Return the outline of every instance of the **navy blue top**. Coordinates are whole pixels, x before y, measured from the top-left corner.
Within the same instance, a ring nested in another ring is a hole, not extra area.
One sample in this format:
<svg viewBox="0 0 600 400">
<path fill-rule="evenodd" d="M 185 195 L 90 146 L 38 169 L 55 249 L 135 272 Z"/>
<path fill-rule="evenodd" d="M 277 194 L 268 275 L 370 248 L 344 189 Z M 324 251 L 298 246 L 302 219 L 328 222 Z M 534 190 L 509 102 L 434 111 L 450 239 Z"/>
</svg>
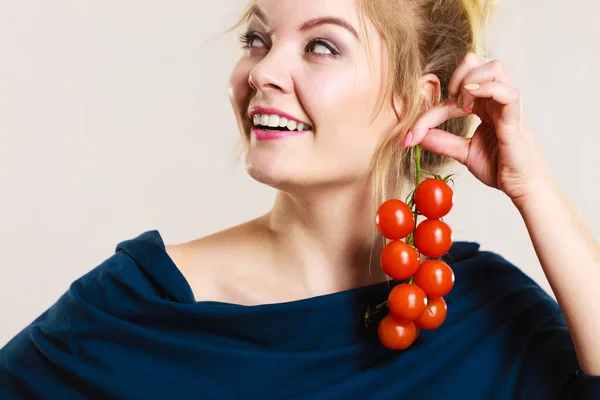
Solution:
<svg viewBox="0 0 600 400">
<path fill-rule="evenodd" d="M 118 244 L 115 254 L 75 282 L 59 300 L 0 350 L 0 399 L 289 399 L 571 399 L 600 399 L 600 379 L 580 372 L 570 336 L 557 303 L 528 276 L 497 254 L 481 250 L 476 242 L 456 242 L 444 258 L 455 271 L 456 284 L 447 298 L 448 315 L 442 327 L 432 331 L 422 330 L 416 342 L 404 352 L 385 349 L 377 339 L 377 316 L 369 327 L 364 327 L 363 314 L 385 300 L 395 280 L 326 295 L 282 303 L 246 306 L 213 301 L 196 302 L 189 284 L 165 251 L 164 241 L 156 230 Z"/>
</svg>

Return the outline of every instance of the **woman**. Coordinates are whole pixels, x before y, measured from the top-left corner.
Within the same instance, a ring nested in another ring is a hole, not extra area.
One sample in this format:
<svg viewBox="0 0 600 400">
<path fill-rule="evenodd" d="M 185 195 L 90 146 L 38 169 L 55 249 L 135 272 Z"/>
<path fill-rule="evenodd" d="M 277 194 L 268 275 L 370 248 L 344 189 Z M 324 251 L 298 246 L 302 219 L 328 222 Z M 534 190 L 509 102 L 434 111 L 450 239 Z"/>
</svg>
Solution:
<svg viewBox="0 0 600 400">
<path fill-rule="evenodd" d="M 518 92 L 500 61 L 485 62 L 474 53 L 479 49 L 476 32 L 489 7 L 475 0 L 419 0 L 355 1 L 260 0 L 253 3 L 240 22 L 246 29 L 241 38 L 245 51 L 232 72 L 230 95 L 240 130 L 248 173 L 255 179 L 279 190 L 271 212 L 239 226 L 187 243 L 165 246 L 158 232 L 151 231 L 119 244 L 114 255 L 77 281 L 58 302 L 13 339 L 0 353 L 0 398 L 91 398 L 264 399 L 268 398 L 363 399 L 414 398 L 427 399 L 600 398 L 600 310 L 589 300 L 597 297 L 600 278 L 600 248 L 550 174 L 525 122 Z M 497 254 L 479 251 L 477 243 L 456 242 L 444 257 L 456 273 L 456 284 L 446 299 L 450 313 L 440 329 L 424 331 L 406 351 L 391 351 L 379 343 L 376 323 L 364 327 L 363 313 L 385 300 L 393 284 L 380 268 L 371 268 L 384 243 L 372 234 L 374 208 L 414 182 L 410 170 L 415 145 L 424 150 L 422 167 L 434 171 L 453 158 L 462 163 L 483 183 L 506 193 L 522 215 L 559 305 L 530 279 Z M 482 121 L 472 138 L 466 138 L 468 116 L 475 113 Z"/>
</svg>

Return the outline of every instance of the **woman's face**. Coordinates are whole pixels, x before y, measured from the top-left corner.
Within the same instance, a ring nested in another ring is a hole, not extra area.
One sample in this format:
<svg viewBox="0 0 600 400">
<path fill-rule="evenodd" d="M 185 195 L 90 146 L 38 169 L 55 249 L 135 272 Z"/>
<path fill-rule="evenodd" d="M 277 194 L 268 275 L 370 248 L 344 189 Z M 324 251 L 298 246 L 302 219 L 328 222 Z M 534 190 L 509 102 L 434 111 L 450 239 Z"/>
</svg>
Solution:
<svg viewBox="0 0 600 400">
<path fill-rule="evenodd" d="M 399 121 L 388 100 L 375 119 L 383 90 L 383 82 L 387 69 L 387 52 L 383 42 L 371 22 L 367 20 L 366 33 L 370 36 L 371 53 L 364 33 L 361 29 L 356 0 L 258 0 L 251 14 L 242 37 L 243 54 L 232 71 L 230 79 L 230 97 L 242 136 L 249 144 L 246 156 L 246 167 L 249 174 L 258 181 L 279 188 L 353 183 L 363 177 L 379 142 Z"/>
</svg>

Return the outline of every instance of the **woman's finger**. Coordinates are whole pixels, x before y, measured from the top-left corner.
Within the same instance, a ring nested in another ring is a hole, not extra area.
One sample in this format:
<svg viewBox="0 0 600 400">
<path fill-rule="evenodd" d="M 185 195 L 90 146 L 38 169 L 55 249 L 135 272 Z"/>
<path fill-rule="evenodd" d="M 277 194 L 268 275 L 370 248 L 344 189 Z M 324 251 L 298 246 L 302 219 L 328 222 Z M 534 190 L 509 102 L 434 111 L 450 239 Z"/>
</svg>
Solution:
<svg viewBox="0 0 600 400">
<path fill-rule="evenodd" d="M 496 82 L 504 84 L 508 86 L 512 86 L 512 81 L 509 74 L 501 61 L 497 60 L 493 60 L 476 68 L 470 70 L 463 79 L 460 91 L 463 97 L 463 108 L 473 109 L 475 97 L 471 95 L 470 91 L 465 89 L 464 86 L 468 84 L 481 84 L 487 82 Z"/>
<path fill-rule="evenodd" d="M 461 88 L 464 84 L 464 77 L 484 64 L 484 61 L 478 57 L 475 53 L 469 52 L 466 56 L 453 75 L 451 79 L 450 85 L 452 85 L 452 90 L 455 91 L 457 95 L 456 100 L 456 107 L 464 109 L 471 112 L 472 108 L 467 108 L 464 104 L 471 104 L 474 100 L 470 93 L 462 91 Z"/>
<path fill-rule="evenodd" d="M 504 84 L 496 82 L 485 82 L 480 84 L 469 84 L 464 86 L 465 90 L 469 91 L 475 98 L 486 98 L 494 100 L 498 103 L 506 105 L 513 104 L 520 104 L 521 99 L 519 91 L 514 87 Z"/>
<path fill-rule="evenodd" d="M 426 134 L 431 128 L 435 128 L 444 122 L 450 119 L 469 115 L 469 112 L 457 107 L 454 100 L 451 98 L 443 101 L 421 115 L 411 129 L 412 137 L 407 136 L 405 139 L 405 147 L 410 147 L 420 144 Z"/>
<path fill-rule="evenodd" d="M 469 150 L 470 138 L 465 138 L 457 136 L 446 131 L 434 128 L 428 130 L 420 145 L 422 149 L 438 154 L 451 157 L 455 159 L 462 164 L 466 164 Z"/>
<path fill-rule="evenodd" d="M 450 79 L 448 89 L 450 96 L 456 98 L 460 92 L 461 84 L 464 78 L 470 71 L 484 63 L 475 53 L 469 51 L 465 56 L 461 62 L 456 68 L 453 73 Z"/>
</svg>

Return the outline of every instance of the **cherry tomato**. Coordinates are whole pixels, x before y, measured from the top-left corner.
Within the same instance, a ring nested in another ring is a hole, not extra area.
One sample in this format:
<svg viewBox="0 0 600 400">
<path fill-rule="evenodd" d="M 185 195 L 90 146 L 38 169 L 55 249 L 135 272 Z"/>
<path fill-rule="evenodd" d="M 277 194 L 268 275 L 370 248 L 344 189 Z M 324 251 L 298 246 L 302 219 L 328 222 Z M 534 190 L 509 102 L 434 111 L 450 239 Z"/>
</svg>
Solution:
<svg viewBox="0 0 600 400">
<path fill-rule="evenodd" d="M 437 260 L 426 260 L 421 264 L 414 277 L 415 283 L 425 292 L 428 297 L 442 297 L 447 295 L 451 290 L 455 281 L 455 277 L 451 268 L 444 262 Z"/>
<path fill-rule="evenodd" d="M 448 214 L 454 203 L 454 195 L 453 191 L 447 183 L 439 179 L 426 179 L 417 186 L 414 199 L 417 210 L 423 215 L 430 219 L 438 219 Z"/>
<path fill-rule="evenodd" d="M 425 292 L 419 287 L 417 285 L 404 283 L 396 286 L 390 292 L 388 299 L 388 306 L 390 313 L 399 319 L 414 321 L 421 315 L 426 308 L 427 304 L 427 300 Z"/>
<path fill-rule="evenodd" d="M 403 350 L 409 347 L 415 340 L 417 336 L 417 329 L 413 321 L 400 320 L 388 313 L 380 322 L 378 326 L 378 336 L 381 343 L 386 347 L 393 350 Z"/>
<path fill-rule="evenodd" d="M 420 223 L 415 230 L 414 238 L 417 249 L 425 256 L 433 258 L 441 257 L 450 250 L 453 240 L 453 234 L 451 228 L 443 221 L 435 219 L 426 219 Z"/>
<path fill-rule="evenodd" d="M 385 273 L 395 279 L 402 280 L 409 278 L 417 272 L 420 264 L 420 260 L 418 252 L 409 245 L 401 241 L 392 241 L 385 246 L 382 251 L 380 257 L 380 264 Z"/>
<path fill-rule="evenodd" d="M 444 299 L 440 297 L 437 298 L 431 298 L 429 301 L 429 308 L 432 310 L 430 311 L 426 308 L 422 315 L 418 319 L 414 321 L 417 326 L 421 328 L 426 330 L 430 330 L 437 329 L 443 323 L 446 318 L 447 314 L 447 307 L 446 303 Z"/>
<path fill-rule="evenodd" d="M 413 231 L 415 224 L 414 216 L 411 210 L 403 201 L 396 199 L 390 199 L 383 203 L 379 208 L 376 215 L 376 224 L 379 230 L 384 237 L 391 240 L 397 240 L 402 239 L 409 235 Z"/>
</svg>

